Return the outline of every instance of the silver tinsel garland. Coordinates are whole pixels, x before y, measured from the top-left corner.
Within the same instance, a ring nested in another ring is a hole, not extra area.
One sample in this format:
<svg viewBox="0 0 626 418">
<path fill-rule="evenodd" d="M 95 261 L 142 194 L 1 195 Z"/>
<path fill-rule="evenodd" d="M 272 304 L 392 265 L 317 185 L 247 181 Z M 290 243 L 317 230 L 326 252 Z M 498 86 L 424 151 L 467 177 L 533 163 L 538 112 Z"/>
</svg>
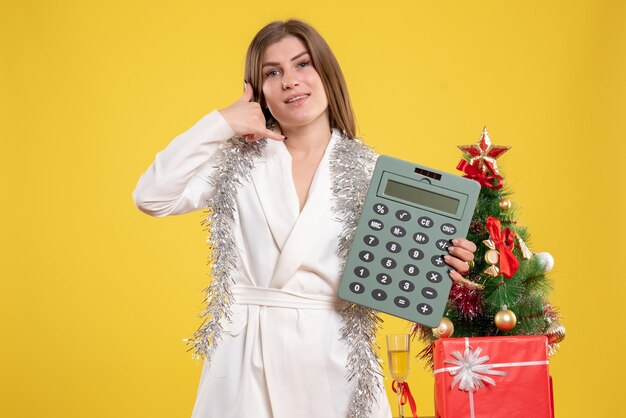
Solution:
<svg viewBox="0 0 626 418">
<path fill-rule="evenodd" d="M 205 320 L 189 341 L 195 358 L 204 358 L 210 363 L 222 334 L 222 322 L 231 320 L 231 308 L 233 297 L 231 292 L 232 274 L 237 268 L 236 250 L 232 230 L 236 208 L 235 199 L 237 188 L 245 180 L 249 181 L 255 158 L 260 157 L 266 144 L 266 139 L 249 143 L 238 137 L 233 137 L 222 150 L 223 155 L 218 168 L 210 180 L 216 194 L 208 202 L 208 214 L 204 223 L 210 231 L 209 244 L 209 263 L 212 282 L 206 290 L 205 307 L 201 315 Z M 333 212 L 343 226 L 338 245 L 338 255 L 342 258 L 341 272 L 344 267 L 368 189 L 377 156 L 365 145 L 359 141 L 339 137 L 330 156 L 330 167 L 332 180 Z M 350 303 L 341 313 L 344 323 L 341 330 L 342 338 L 348 346 L 347 379 L 355 385 L 349 408 L 349 418 L 364 418 L 370 416 L 377 396 L 382 391 L 380 362 L 375 352 L 375 339 L 381 320 L 374 310 Z"/>
<path fill-rule="evenodd" d="M 205 320 L 189 342 L 194 353 L 194 358 L 205 358 L 210 364 L 213 355 L 221 338 L 223 329 L 222 320 L 231 321 L 231 308 L 233 301 L 230 285 L 234 282 L 231 273 L 237 269 L 236 249 L 232 231 L 236 209 L 235 199 L 237 192 L 237 187 L 242 184 L 242 180 L 250 180 L 250 174 L 254 164 L 254 159 L 260 157 L 267 140 L 263 139 L 253 142 L 247 142 L 239 137 L 232 137 L 222 149 L 222 157 L 217 169 L 210 179 L 211 184 L 215 191 L 214 195 L 208 202 L 208 212 L 204 224 L 210 232 L 208 240 L 209 248 L 209 263 L 212 282 L 205 290 L 206 297 L 204 301 L 206 307 L 200 315 Z"/>
<path fill-rule="evenodd" d="M 375 311 L 360 305 L 350 304 L 341 312 L 344 324 L 341 330 L 342 338 L 348 346 L 347 375 L 349 381 L 354 383 L 354 390 L 349 406 L 348 418 L 363 418 L 371 416 L 373 405 L 382 389 L 382 375 L 380 362 L 375 352 L 375 339 L 381 320 Z M 331 154 L 330 165 L 332 182 L 333 210 L 338 219 L 344 226 L 339 238 L 338 253 L 342 260 L 341 273 L 344 269 L 346 260 L 351 246 L 363 205 L 367 193 L 377 157 L 369 148 L 357 140 L 342 139 L 337 142 Z"/>
</svg>

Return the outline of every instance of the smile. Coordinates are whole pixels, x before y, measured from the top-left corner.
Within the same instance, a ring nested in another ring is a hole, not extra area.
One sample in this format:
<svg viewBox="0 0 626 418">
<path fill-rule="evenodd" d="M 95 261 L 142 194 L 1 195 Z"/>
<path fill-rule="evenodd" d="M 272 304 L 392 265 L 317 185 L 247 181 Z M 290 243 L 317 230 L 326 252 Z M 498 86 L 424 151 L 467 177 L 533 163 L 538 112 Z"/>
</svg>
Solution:
<svg viewBox="0 0 626 418">
<path fill-rule="evenodd" d="M 309 97 L 309 94 L 301 94 L 303 95 L 299 95 L 291 97 L 284 102 L 288 104 L 296 102 L 301 101 Z"/>
</svg>

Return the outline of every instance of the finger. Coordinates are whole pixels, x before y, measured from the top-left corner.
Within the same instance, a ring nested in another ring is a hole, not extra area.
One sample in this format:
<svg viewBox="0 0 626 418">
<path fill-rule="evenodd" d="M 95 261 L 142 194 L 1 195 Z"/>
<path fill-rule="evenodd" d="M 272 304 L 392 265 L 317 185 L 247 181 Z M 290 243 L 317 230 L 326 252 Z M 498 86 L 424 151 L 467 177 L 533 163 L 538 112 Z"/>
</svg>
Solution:
<svg viewBox="0 0 626 418">
<path fill-rule="evenodd" d="M 460 259 L 466 262 L 469 262 L 473 260 L 474 256 L 474 254 L 466 249 L 465 249 L 461 247 L 451 246 L 452 247 L 448 247 L 448 251 L 451 255 Z"/>
<path fill-rule="evenodd" d="M 454 270 L 450 269 L 449 272 L 449 277 L 455 282 L 461 284 L 463 284 L 464 279 L 463 279 L 462 275 L 458 272 Z"/>
<path fill-rule="evenodd" d="M 267 129 L 263 129 L 255 133 L 244 135 L 243 137 L 246 141 L 251 142 L 256 141 L 263 138 L 266 138 L 279 141 L 283 141 L 286 137 L 280 134 Z"/>
<path fill-rule="evenodd" d="M 445 255 L 444 257 L 444 261 L 455 270 L 461 274 L 465 274 L 469 272 L 469 264 L 466 262 L 462 260 L 455 257 L 449 255 Z"/>
<path fill-rule="evenodd" d="M 453 246 L 457 247 L 461 247 L 473 253 L 476 252 L 477 248 L 475 243 L 466 239 L 462 238 L 456 238 L 452 240 L 452 242 Z"/>
<path fill-rule="evenodd" d="M 239 100 L 241 102 L 246 102 L 246 103 L 251 101 L 253 97 L 253 91 L 252 87 L 249 82 L 244 82 L 244 91 L 242 95 Z"/>
<path fill-rule="evenodd" d="M 275 140 L 282 141 L 286 138 L 285 136 L 279 133 L 272 131 L 268 129 L 265 129 L 263 133 L 263 136 L 267 137 L 267 138 Z"/>
</svg>

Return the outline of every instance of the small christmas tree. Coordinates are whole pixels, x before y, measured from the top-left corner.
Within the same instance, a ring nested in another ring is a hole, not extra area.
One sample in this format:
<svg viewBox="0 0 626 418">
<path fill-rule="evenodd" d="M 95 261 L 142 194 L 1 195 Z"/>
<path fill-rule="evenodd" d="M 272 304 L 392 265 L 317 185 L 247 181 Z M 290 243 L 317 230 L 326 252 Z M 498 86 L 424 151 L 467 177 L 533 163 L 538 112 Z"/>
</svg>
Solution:
<svg viewBox="0 0 626 418">
<path fill-rule="evenodd" d="M 463 283 L 453 284 L 444 316 L 439 327 L 432 329 L 415 323 L 413 330 L 414 335 L 427 344 L 420 354 L 432 366 L 433 343 L 439 337 L 470 337 L 504 335 L 547 335 L 550 355 L 554 353 L 565 336 L 565 330 L 560 323 L 557 313 L 547 300 L 547 296 L 551 289 L 546 276 L 555 264 L 552 256 L 547 252 L 534 253 L 528 248 L 529 234 L 525 227 L 517 224 L 515 213 L 517 208 L 508 198 L 511 191 L 504 187 L 504 179 L 498 170 L 496 159 L 511 147 L 492 145 L 485 127 L 477 144 L 458 147 L 465 153 L 465 159 L 456 167 L 465 173 L 465 177 L 479 181 L 482 186 L 467 238 L 477 245 L 473 266 Z"/>
</svg>

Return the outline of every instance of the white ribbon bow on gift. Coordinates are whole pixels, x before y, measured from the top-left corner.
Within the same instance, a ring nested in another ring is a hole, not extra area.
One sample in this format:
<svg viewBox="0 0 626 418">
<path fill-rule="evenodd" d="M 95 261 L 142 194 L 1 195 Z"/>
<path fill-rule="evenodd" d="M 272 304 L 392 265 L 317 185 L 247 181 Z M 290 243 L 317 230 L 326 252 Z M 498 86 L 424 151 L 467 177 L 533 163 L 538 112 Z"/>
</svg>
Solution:
<svg viewBox="0 0 626 418">
<path fill-rule="evenodd" d="M 452 389 L 459 382 L 459 389 L 468 392 L 472 392 L 484 387 L 486 382 L 495 386 L 495 380 L 486 375 L 494 375 L 505 376 L 507 372 L 493 369 L 495 365 L 489 364 L 485 364 L 489 359 L 488 355 L 479 357 L 482 350 L 479 346 L 476 350 L 472 350 L 470 347 L 466 347 L 463 356 L 458 350 L 450 354 L 457 360 L 445 360 L 445 362 L 456 365 L 445 369 L 453 376 L 455 376 L 451 385 Z"/>
</svg>

